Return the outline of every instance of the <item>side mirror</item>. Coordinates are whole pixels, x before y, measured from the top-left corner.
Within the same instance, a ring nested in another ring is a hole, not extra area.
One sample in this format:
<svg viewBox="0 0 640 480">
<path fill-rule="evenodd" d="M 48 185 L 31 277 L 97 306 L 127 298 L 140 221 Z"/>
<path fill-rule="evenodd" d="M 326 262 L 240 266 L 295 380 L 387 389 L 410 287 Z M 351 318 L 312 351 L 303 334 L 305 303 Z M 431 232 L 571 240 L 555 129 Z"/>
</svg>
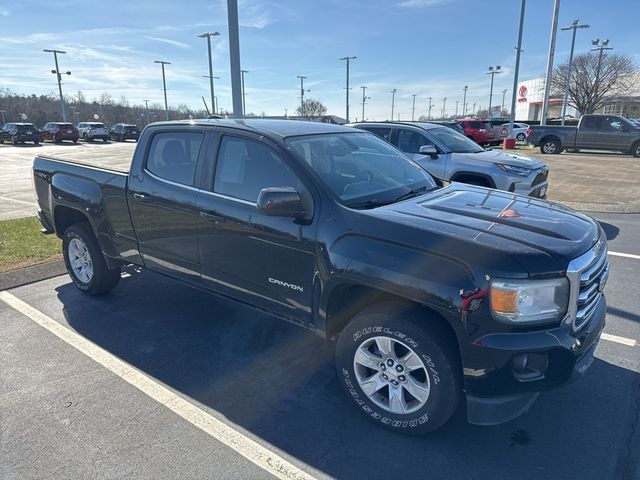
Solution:
<svg viewBox="0 0 640 480">
<path fill-rule="evenodd" d="M 421 154 L 428 155 L 433 159 L 439 158 L 438 157 L 438 153 L 436 147 L 433 145 L 424 145 L 420 147 L 419 152 Z"/>
<path fill-rule="evenodd" d="M 262 189 L 258 195 L 257 204 L 258 211 L 267 216 L 300 218 L 305 216 L 306 212 L 301 199 L 300 193 L 291 187 L 271 187 Z"/>
</svg>

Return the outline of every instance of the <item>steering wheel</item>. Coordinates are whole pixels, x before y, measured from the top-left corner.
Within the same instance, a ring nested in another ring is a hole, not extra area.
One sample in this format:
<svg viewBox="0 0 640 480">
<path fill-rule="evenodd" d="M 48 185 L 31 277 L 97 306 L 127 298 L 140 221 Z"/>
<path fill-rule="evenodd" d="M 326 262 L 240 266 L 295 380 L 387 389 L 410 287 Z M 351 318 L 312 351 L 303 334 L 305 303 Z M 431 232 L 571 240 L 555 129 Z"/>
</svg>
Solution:
<svg viewBox="0 0 640 480">
<path fill-rule="evenodd" d="M 362 170 L 354 178 L 352 183 L 365 182 L 374 182 L 375 180 L 375 176 L 373 172 L 369 170 Z"/>
</svg>

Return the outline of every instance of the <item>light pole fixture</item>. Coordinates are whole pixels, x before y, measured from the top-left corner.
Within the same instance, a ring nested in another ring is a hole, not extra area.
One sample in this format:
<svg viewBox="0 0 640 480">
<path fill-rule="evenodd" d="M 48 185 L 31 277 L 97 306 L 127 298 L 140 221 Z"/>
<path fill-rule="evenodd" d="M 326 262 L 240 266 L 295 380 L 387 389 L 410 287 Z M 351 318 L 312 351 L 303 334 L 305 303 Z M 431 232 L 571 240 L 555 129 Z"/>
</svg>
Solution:
<svg viewBox="0 0 640 480">
<path fill-rule="evenodd" d="M 564 126 L 565 124 L 565 119 L 568 100 L 568 95 L 570 86 L 570 82 L 572 69 L 572 65 L 574 53 L 576 34 L 577 29 L 581 28 L 590 28 L 590 26 L 586 24 L 579 24 L 579 19 L 575 19 L 570 26 L 560 28 L 562 31 L 573 30 L 572 36 L 572 40 L 567 74 L 567 78 L 564 95 L 563 102 L 561 120 L 561 125 Z"/>
<path fill-rule="evenodd" d="M 412 123 L 415 119 L 415 108 L 416 94 L 412 94 L 413 99 L 412 106 Z"/>
<path fill-rule="evenodd" d="M 428 120 L 431 120 L 432 101 L 432 97 L 428 97 L 429 102 L 428 105 Z"/>
<path fill-rule="evenodd" d="M 597 61 L 595 84 L 595 92 L 594 97 L 597 98 L 599 87 L 600 76 L 601 70 L 601 65 L 603 54 L 605 50 L 613 50 L 613 47 L 608 47 L 609 39 L 605 39 L 601 41 L 597 39 L 592 40 L 592 45 L 596 48 L 592 48 L 591 51 L 599 51 L 598 62 Z"/>
<path fill-rule="evenodd" d="M 392 93 L 392 97 L 391 114 L 391 121 L 393 121 L 394 114 L 395 98 L 395 94 L 397 93 L 397 89 L 394 88 L 394 89 L 389 92 Z"/>
<path fill-rule="evenodd" d="M 370 100 L 371 98 L 372 97 L 366 96 L 366 89 L 369 88 L 365 86 L 361 86 L 362 92 L 362 116 L 361 121 L 365 121 L 365 108 L 366 100 Z"/>
<path fill-rule="evenodd" d="M 53 53 L 54 55 L 55 70 L 51 70 L 51 73 L 57 75 L 57 81 L 59 89 L 59 93 L 61 105 L 61 110 L 63 122 L 66 122 L 66 115 L 64 107 L 64 101 L 61 84 L 61 74 L 71 75 L 71 71 L 60 72 L 58 63 L 57 54 L 66 54 L 66 52 L 64 51 L 52 49 L 44 49 L 43 52 Z"/>
<path fill-rule="evenodd" d="M 349 121 L 349 101 L 350 85 L 349 87 L 350 60 L 356 59 L 356 56 L 348 56 L 338 59 L 346 61 L 346 118 L 347 124 Z"/>
<path fill-rule="evenodd" d="M 304 117 L 305 112 L 304 105 L 304 96 L 305 92 L 304 85 L 304 80 L 308 77 L 298 75 L 297 78 L 300 79 L 300 116 Z M 306 90 L 307 93 L 311 90 Z"/>
<path fill-rule="evenodd" d="M 489 118 L 490 120 L 492 116 L 491 112 L 492 104 L 492 96 L 493 92 L 494 78 L 495 74 L 497 74 L 501 73 L 501 67 L 502 66 L 498 65 L 494 67 L 493 66 L 489 66 L 487 71 L 486 74 L 491 75 L 490 94 L 489 101 L 489 105 L 488 112 Z"/>
<path fill-rule="evenodd" d="M 466 99 L 468 88 L 468 87 L 466 84 L 463 89 L 464 94 L 463 99 L 463 108 L 462 115 L 464 119 L 466 112 L 466 105 L 467 107 Z"/>
<path fill-rule="evenodd" d="M 211 36 L 218 36 L 221 34 L 218 32 L 206 32 L 197 36 L 200 38 L 207 38 L 208 52 L 209 73 L 210 85 L 210 94 L 213 112 L 213 114 L 216 114 L 216 110 L 214 98 L 214 83 L 213 81 L 215 77 L 213 75 L 212 54 L 211 41 Z"/>
<path fill-rule="evenodd" d="M 245 74 L 250 72 L 247 70 L 242 70 L 241 68 L 241 81 L 242 97 L 243 115 L 245 118 L 247 113 L 246 110 L 245 87 Z"/>
<path fill-rule="evenodd" d="M 168 122 L 169 118 L 169 115 L 167 97 L 166 85 L 165 70 L 165 65 L 169 65 L 171 63 L 169 62 L 156 60 L 154 63 L 161 64 L 162 69 L 163 89 L 164 93 L 165 113 L 165 118 Z"/>
</svg>

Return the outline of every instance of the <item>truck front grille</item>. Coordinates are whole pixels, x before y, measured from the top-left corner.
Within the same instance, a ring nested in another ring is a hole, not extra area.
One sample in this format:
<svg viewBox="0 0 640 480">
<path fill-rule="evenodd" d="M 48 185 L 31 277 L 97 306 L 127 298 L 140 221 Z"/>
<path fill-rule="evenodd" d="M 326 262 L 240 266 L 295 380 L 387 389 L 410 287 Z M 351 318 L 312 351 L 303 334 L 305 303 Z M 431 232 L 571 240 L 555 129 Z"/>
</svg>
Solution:
<svg viewBox="0 0 640 480">
<path fill-rule="evenodd" d="M 578 330 L 588 323 L 603 293 L 603 289 L 609 274 L 609 264 L 607 260 L 607 247 L 606 242 L 602 237 L 592 249 L 582 256 L 572 262 L 567 273 L 571 283 L 572 294 L 571 307 L 575 309 L 572 317 L 574 329 Z"/>
</svg>

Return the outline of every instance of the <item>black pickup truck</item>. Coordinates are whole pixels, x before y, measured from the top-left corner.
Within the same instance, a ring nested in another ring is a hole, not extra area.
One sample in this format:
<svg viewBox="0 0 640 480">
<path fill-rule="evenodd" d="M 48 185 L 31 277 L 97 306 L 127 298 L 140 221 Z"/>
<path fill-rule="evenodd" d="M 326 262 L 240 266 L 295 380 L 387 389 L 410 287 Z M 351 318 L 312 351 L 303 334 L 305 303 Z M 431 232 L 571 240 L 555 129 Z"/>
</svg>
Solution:
<svg viewBox="0 0 640 480">
<path fill-rule="evenodd" d="M 542 154 L 559 154 L 564 150 L 577 151 L 581 149 L 594 150 L 617 151 L 630 154 L 636 157 L 640 157 L 640 126 L 623 116 L 590 114 L 582 116 L 577 126 L 530 126 L 531 134 L 528 138 L 528 142 L 534 146 L 539 146 Z"/>
<path fill-rule="evenodd" d="M 101 294 L 117 286 L 122 265 L 138 265 L 288 320 L 336 341 L 336 363 L 339 380 L 351 400 L 370 420 L 395 431 L 422 433 L 441 427 L 465 400 L 470 423 L 495 424 L 517 417 L 531 405 L 539 393 L 577 378 L 589 367 L 605 321 L 606 304 L 603 289 L 608 275 L 607 244 L 602 230 L 593 219 L 556 204 L 497 190 L 454 183 L 443 188 L 404 154 L 373 134 L 346 127 L 309 122 L 260 120 L 196 120 L 152 124 L 143 131 L 128 173 L 41 156 L 34 159 L 34 178 L 43 228 L 62 237 L 65 263 L 75 285 L 86 294 Z"/>
</svg>

